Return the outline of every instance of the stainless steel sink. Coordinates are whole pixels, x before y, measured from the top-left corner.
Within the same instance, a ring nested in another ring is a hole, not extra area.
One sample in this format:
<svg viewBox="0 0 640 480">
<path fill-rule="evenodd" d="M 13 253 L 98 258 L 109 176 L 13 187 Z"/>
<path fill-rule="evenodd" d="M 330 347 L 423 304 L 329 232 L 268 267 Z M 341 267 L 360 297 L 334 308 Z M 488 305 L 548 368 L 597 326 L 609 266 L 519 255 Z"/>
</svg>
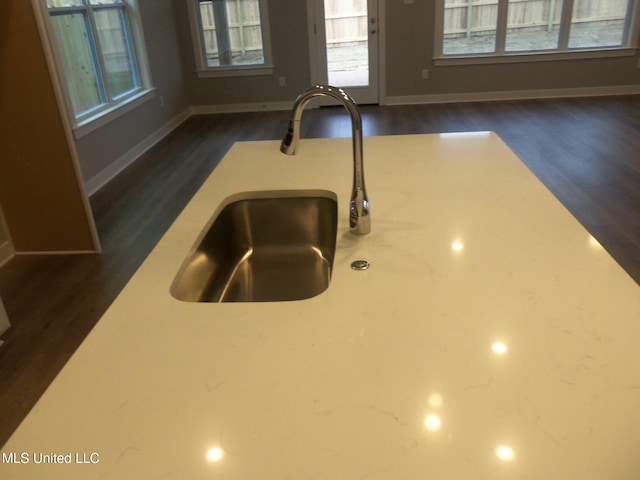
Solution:
<svg viewBox="0 0 640 480">
<path fill-rule="evenodd" d="M 171 294 L 179 300 L 193 302 L 258 302 L 300 300 L 316 296 L 328 288 L 335 254 L 337 227 L 337 197 L 330 191 L 284 191 L 250 192 L 229 197 L 202 233 L 177 274 L 171 287 Z"/>
</svg>

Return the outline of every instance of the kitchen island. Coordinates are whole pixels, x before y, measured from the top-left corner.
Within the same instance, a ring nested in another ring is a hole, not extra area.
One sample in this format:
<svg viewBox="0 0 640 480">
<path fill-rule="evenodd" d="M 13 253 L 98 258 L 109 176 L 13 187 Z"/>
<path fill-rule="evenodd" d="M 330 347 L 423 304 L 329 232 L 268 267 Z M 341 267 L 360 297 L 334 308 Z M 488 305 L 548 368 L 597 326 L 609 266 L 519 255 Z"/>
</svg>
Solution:
<svg viewBox="0 0 640 480">
<path fill-rule="evenodd" d="M 281 155 L 278 141 L 236 143 L 194 197 L 2 450 L 1 479 L 223 479 L 227 480 L 334 479 L 410 480 L 417 479 L 637 479 L 640 475 L 635 446 L 640 439 L 640 358 L 640 288 L 494 133 L 365 137 L 365 173 L 371 208 L 371 234 L 360 236 L 348 234 L 348 201 L 352 178 L 351 139 L 302 139 L 298 155 Z M 301 301 L 254 303 L 196 303 L 179 301 L 169 294 L 171 283 L 198 236 L 227 197 L 242 191 L 291 190 L 329 190 L 337 194 L 339 219 L 336 253 L 330 287 L 318 296 Z M 351 262 L 362 258 L 372 264 L 367 271 L 352 271 Z"/>
</svg>

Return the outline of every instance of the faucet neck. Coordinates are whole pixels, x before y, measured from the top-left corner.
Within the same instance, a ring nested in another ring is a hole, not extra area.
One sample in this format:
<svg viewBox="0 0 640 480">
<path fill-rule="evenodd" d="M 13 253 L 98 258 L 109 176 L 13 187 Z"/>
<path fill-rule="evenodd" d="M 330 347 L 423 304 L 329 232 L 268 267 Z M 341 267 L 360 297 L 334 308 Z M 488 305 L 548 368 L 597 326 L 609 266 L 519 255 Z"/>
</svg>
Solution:
<svg viewBox="0 0 640 480">
<path fill-rule="evenodd" d="M 300 124 L 303 112 L 307 104 L 316 97 L 327 96 L 338 100 L 345 108 L 351 117 L 353 146 L 353 184 L 350 205 L 350 229 L 353 234 L 366 234 L 370 232 L 369 204 L 366 193 L 364 180 L 362 119 L 356 103 L 344 90 L 334 87 L 322 85 L 317 85 L 301 93 L 297 98 L 293 107 L 287 132 L 281 144 L 281 151 L 286 154 L 294 155 L 300 138 Z"/>
</svg>

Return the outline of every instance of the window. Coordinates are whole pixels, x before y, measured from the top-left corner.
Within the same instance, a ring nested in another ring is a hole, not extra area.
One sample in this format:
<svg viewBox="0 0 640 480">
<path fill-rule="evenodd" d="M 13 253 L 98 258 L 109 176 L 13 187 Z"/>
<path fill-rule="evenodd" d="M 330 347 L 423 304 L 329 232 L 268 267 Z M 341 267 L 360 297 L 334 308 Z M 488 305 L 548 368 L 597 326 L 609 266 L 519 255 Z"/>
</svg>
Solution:
<svg viewBox="0 0 640 480">
<path fill-rule="evenodd" d="M 438 23 L 436 45 L 436 58 L 457 57 L 487 57 L 510 56 L 517 54 L 575 52 L 631 48 L 637 28 L 633 24 L 635 1 L 629 0 L 438 0 Z"/>
<path fill-rule="evenodd" d="M 224 76 L 244 74 L 268 74 L 273 72 L 271 64 L 266 3 L 264 0 L 189 0 L 189 7 L 198 72 L 202 76 Z"/>
<path fill-rule="evenodd" d="M 74 115 L 76 127 L 88 119 L 92 119 L 130 100 L 141 93 L 146 87 L 144 71 L 141 71 L 140 57 L 144 54 L 140 47 L 141 40 L 136 43 L 130 20 L 129 10 L 132 2 L 125 0 L 46 0 L 46 7 L 48 14 L 47 26 L 49 31 L 57 66 L 68 97 L 68 103 Z"/>
</svg>

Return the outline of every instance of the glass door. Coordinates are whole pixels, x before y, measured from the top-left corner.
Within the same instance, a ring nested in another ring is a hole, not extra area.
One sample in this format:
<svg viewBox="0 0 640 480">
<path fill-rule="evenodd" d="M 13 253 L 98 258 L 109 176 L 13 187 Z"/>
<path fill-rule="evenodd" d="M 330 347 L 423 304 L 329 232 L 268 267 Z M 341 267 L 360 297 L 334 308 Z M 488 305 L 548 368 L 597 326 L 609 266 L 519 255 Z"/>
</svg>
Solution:
<svg viewBox="0 0 640 480">
<path fill-rule="evenodd" d="M 344 88 L 359 104 L 377 104 L 379 100 L 378 75 L 378 40 L 379 36 L 377 0 L 308 0 L 311 4 L 309 9 L 312 46 L 312 83 L 321 83 Z"/>
</svg>

